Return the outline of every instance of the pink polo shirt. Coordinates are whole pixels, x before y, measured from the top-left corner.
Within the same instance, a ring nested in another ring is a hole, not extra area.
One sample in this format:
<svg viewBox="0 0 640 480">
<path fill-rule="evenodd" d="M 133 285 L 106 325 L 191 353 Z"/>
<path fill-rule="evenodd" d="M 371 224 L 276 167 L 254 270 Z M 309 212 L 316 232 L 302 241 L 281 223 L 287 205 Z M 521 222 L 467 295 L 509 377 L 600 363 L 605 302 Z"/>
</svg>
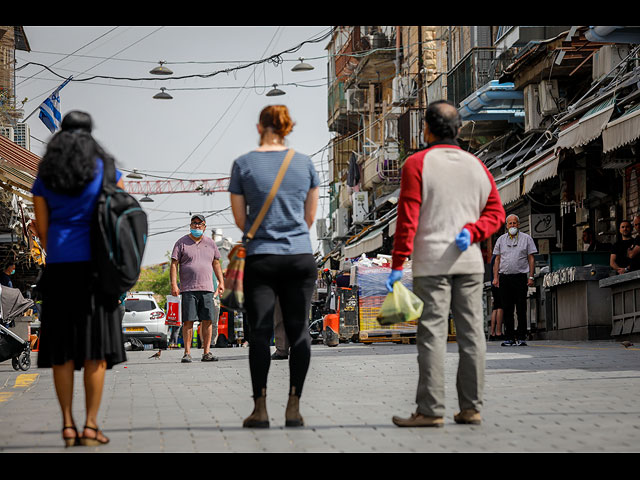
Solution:
<svg viewBox="0 0 640 480">
<path fill-rule="evenodd" d="M 214 291 L 213 276 L 213 264 L 214 260 L 219 259 L 220 255 L 218 248 L 212 238 L 203 236 L 200 241 L 196 242 L 187 234 L 176 242 L 172 253 L 171 258 L 177 260 L 179 267 L 180 291 Z"/>
</svg>

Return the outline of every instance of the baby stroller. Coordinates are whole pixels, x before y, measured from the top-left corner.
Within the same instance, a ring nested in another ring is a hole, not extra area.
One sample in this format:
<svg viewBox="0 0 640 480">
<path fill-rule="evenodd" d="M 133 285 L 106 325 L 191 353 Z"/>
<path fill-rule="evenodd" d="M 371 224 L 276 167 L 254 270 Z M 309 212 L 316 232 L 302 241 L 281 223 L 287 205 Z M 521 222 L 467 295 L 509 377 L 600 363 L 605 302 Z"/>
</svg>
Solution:
<svg viewBox="0 0 640 480">
<path fill-rule="evenodd" d="M 32 300 L 24 298 L 18 289 L 2 286 L 0 289 L 0 362 L 7 360 L 11 357 L 13 369 L 27 371 L 31 365 L 31 349 L 30 342 L 23 339 L 7 328 L 15 324 L 15 319 L 23 315 L 23 313 L 35 304 Z"/>
</svg>

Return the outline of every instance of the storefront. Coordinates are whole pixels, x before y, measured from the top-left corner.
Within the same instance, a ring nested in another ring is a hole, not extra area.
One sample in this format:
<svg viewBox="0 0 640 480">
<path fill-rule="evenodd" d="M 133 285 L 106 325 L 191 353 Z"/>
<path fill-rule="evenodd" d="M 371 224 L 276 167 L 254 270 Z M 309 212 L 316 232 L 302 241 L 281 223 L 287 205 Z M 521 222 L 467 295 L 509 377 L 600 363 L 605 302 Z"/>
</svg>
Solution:
<svg viewBox="0 0 640 480">
<path fill-rule="evenodd" d="M 35 233 L 33 206 L 30 190 L 36 175 L 39 157 L 4 137 L 0 136 L 0 262 L 3 266 L 11 262 L 15 262 L 15 272 L 11 277 L 14 287 L 20 289 L 23 294 L 28 295 L 37 279 L 43 262 L 43 257 L 38 238 Z"/>
</svg>

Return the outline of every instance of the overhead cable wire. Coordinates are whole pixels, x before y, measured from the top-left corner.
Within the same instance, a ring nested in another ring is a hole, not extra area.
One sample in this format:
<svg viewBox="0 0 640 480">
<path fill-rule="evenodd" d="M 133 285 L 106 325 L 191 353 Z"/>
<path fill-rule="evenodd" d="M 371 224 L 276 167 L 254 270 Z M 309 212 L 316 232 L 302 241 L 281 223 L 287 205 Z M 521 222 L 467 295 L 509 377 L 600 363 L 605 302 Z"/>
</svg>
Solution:
<svg viewBox="0 0 640 480">
<path fill-rule="evenodd" d="M 174 175 L 191 157 L 199 147 L 200 147 L 213 131 L 225 117 L 228 112 L 239 97 L 243 91 L 240 91 L 232 101 L 227 108 L 210 129 L 198 144 L 180 164 L 173 172 L 171 175 Z M 271 44 L 280 30 L 279 27 L 274 34 L 271 40 L 265 49 L 264 53 L 267 52 Z M 164 198 L 160 204 L 162 204 L 169 198 L 171 193 Z M 232 122 L 227 122 L 227 128 L 228 128 Z M 250 80 L 246 80 L 245 85 Z"/>
<path fill-rule="evenodd" d="M 225 73 L 230 73 L 266 63 L 271 63 L 278 65 L 283 62 L 282 55 L 295 52 L 308 43 L 318 43 L 325 40 L 331 33 L 331 31 L 318 38 L 314 38 L 306 40 L 295 46 L 283 51 L 265 58 L 234 67 L 229 68 L 208 73 L 196 74 L 191 74 L 179 76 L 173 76 L 164 78 L 160 77 L 120 77 L 105 75 L 95 75 L 84 78 L 75 78 L 71 80 L 74 82 L 83 82 L 95 79 L 106 79 L 120 81 L 155 81 L 180 80 L 192 78 L 210 78 Z M 44 68 L 54 75 L 62 79 L 68 78 L 59 74 L 48 66 L 37 62 L 29 62 L 19 67 L 14 70 L 19 71 L 30 65 L 36 65 Z"/>
<path fill-rule="evenodd" d="M 53 63 L 52 66 L 53 66 L 62 61 L 72 56 L 81 50 L 94 43 L 104 37 L 118 28 L 120 27 L 116 26 L 93 40 L 87 43 L 70 54 L 68 54 L 62 58 Z M 39 73 L 43 72 L 42 71 L 35 73 L 31 76 L 26 78 L 17 84 L 16 87 L 20 85 L 26 81 L 32 78 Z"/>
</svg>

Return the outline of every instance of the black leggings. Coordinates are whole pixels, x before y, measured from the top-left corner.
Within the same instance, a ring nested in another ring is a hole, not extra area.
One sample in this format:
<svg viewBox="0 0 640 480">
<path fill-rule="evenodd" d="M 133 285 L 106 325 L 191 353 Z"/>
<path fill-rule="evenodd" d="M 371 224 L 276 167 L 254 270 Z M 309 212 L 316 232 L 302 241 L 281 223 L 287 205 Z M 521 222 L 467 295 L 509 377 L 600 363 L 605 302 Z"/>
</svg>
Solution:
<svg viewBox="0 0 640 480">
<path fill-rule="evenodd" d="M 266 387 L 271 358 L 270 343 L 274 329 L 274 312 L 276 297 L 280 303 L 285 331 L 290 345 L 289 361 L 290 373 L 290 393 L 301 394 L 310 361 L 311 339 L 308 329 L 308 322 L 313 294 L 317 277 L 317 269 L 313 255 L 309 254 L 299 255 L 255 255 L 247 256 L 246 260 L 243 286 L 245 295 L 246 314 L 249 325 L 249 360 L 254 398 L 261 397 Z"/>
</svg>

